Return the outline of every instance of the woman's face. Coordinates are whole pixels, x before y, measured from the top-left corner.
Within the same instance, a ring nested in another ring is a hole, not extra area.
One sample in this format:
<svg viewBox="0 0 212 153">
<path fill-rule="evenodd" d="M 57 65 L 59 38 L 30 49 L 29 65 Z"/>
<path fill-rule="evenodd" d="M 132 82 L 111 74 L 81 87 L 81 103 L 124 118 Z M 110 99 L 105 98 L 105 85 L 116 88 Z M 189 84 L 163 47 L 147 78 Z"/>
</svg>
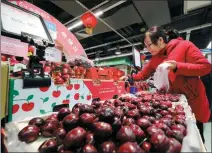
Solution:
<svg viewBox="0 0 212 153">
<path fill-rule="evenodd" d="M 166 47 L 166 45 L 161 37 L 154 43 L 152 41 L 148 33 L 147 33 L 145 38 L 144 43 L 147 49 L 153 56 L 156 55 L 162 50 Z"/>
</svg>

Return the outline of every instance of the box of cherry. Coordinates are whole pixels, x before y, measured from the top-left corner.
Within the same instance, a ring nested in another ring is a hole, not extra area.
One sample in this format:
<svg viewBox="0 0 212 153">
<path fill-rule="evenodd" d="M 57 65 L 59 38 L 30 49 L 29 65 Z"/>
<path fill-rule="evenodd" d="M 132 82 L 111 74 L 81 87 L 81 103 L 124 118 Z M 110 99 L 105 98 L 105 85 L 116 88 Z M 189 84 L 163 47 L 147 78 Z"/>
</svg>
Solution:
<svg viewBox="0 0 212 153">
<path fill-rule="evenodd" d="M 121 97 L 115 100 L 107 100 L 103 102 L 93 101 L 91 105 L 78 103 L 70 110 L 69 108 L 63 108 L 56 114 L 52 114 L 45 119 L 38 117 L 31 119 L 28 123 L 28 125 L 21 130 L 18 135 L 19 140 L 28 143 L 32 143 L 40 137 L 49 138 L 49 139 L 43 142 L 37 150 L 41 153 L 57 152 L 62 153 L 82 152 L 85 153 L 95 153 L 99 152 L 106 153 L 120 153 L 129 152 L 133 153 L 154 152 L 181 152 L 182 142 L 187 133 L 185 119 L 186 119 L 184 109 L 180 104 L 173 108 L 171 101 L 155 99 L 148 97 Z"/>
</svg>

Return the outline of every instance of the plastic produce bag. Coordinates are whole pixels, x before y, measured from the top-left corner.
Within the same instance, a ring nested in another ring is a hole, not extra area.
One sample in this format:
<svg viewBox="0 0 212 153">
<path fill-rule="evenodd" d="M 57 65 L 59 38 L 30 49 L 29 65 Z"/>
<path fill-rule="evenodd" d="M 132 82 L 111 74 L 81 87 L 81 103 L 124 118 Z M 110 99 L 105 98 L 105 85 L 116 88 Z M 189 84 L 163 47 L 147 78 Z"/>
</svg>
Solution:
<svg viewBox="0 0 212 153">
<path fill-rule="evenodd" d="M 168 74 L 169 72 L 168 67 L 171 65 L 168 63 L 163 63 L 158 66 L 154 75 L 154 85 L 159 91 L 163 91 L 167 92 L 169 89 L 169 83 Z"/>
</svg>

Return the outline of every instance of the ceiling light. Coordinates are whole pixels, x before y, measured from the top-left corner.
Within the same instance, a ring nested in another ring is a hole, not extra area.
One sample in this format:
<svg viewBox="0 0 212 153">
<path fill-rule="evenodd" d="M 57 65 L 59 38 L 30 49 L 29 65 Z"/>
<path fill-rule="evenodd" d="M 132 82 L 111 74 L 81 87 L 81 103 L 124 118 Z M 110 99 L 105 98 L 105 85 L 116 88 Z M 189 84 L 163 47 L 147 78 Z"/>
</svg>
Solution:
<svg viewBox="0 0 212 153">
<path fill-rule="evenodd" d="M 84 22 L 81 21 L 77 22 L 73 25 L 67 28 L 69 29 L 67 30 L 71 30 L 83 24 L 83 23 Z M 96 15 L 94 16 L 98 17 L 103 14 L 103 11 L 99 11 L 93 14 Z"/>
<path fill-rule="evenodd" d="M 210 42 L 207 47 L 207 49 L 212 49 L 211 46 L 212 48 L 212 43 L 211 45 L 212 42 Z"/>
<path fill-rule="evenodd" d="M 115 53 L 116 55 L 120 55 L 122 53 L 120 51 L 116 51 Z"/>
</svg>

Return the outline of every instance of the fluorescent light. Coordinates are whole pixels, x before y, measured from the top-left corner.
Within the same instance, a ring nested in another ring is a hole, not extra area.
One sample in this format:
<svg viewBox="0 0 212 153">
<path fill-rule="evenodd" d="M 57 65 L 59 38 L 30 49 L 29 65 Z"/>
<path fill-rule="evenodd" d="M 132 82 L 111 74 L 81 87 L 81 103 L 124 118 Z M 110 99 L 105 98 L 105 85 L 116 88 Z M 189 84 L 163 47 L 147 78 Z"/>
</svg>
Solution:
<svg viewBox="0 0 212 153">
<path fill-rule="evenodd" d="M 93 14 L 96 15 L 94 16 L 98 17 L 103 14 L 103 11 L 99 11 Z"/>
<path fill-rule="evenodd" d="M 69 27 L 68 26 L 68 30 L 71 30 L 83 24 L 83 23 L 84 22 L 80 21 L 78 22 L 73 25 Z"/>
<path fill-rule="evenodd" d="M 67 28 L 69 29 L 67 30 L 71 30 L 83 24 L 83 23 L 84 22 L 81 21 L 77 22 L 73 25 Z M 98 17 L 103 14 L 103 11 L 99 11 L 93 14 L 96 15 L 94 16 Z"/>
<path fill-rule="evenodd" d="M 88 57 L 90 55 L 96 54 L 98 52 L 98 53 L 102 53 L 104 51 L 98 51 L 96 52 L 87 53 Z"/>
<path fill-rule="evenodd" d="M 212 49 L 212 48 L 211 48 L 212 44 L 211 45 L 212 42 L 210 42 L 207 47 L 207 49 L 208 49 Z"/>
<path fill-rule="evenodd" d="M 120 55 L 122 53 L 120 51 L 116 51 L 115 53 L 116 55 Z"/>
</svg>

